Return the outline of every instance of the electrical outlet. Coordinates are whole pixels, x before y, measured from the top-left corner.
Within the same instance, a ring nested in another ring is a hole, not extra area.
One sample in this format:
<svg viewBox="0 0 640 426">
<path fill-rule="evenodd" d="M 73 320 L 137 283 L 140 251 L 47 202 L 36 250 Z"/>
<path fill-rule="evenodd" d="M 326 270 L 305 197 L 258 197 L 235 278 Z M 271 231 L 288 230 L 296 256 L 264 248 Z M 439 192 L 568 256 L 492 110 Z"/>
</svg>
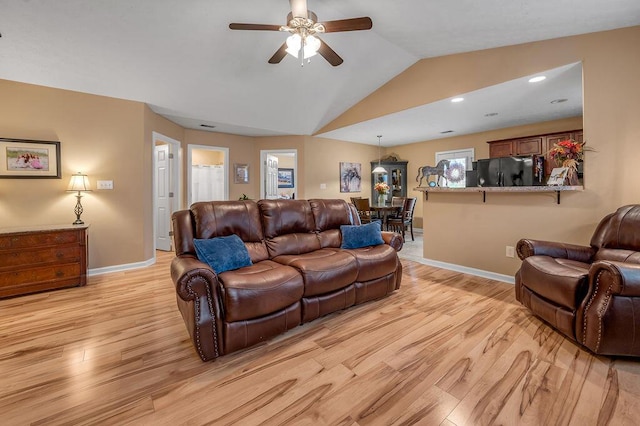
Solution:
<svg viewBox="0 0 640 426">
<path fill-rule="evenodd" d="M 515 250 L 513 246 L 506 246 L 506 257 L 513 258 L 515 257 Z"/>
<path fill-rule="evenodd" d="M 320 185 L 320 189 L 323 190 L 327 189 L 327 187 L 326 183 L 321 183 Z"/>
<path fill-rule="evenodd" d="M 113 188 L 113 181 L 111 180 L 98 180 L 97 183 L 97 189 L 100 190 L 112 190 Z"/>
</svg>

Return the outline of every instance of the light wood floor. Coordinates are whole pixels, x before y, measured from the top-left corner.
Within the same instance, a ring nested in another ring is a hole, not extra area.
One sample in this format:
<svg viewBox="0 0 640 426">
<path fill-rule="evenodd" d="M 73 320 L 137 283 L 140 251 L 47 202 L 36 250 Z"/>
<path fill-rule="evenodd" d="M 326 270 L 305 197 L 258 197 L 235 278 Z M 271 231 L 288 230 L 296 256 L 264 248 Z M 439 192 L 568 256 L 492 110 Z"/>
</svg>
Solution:
<svg viewBox="0 0 640 426">
<path fill-rule="evenodd" d="M 187 333 L 175 304 L 173 287 L 167 270 L 172 254 L 159 253 L 159 264 L 145 269 L 90 278 L 88 286 L 0 301 L 0 425 L 47 424 L 111 424 L 176 425 L 180 424 L 359 425 L 482 425 L 486 424 L 507 425 L 636 425 L 640 423 L 640 363 L 634 360 L 593 357 L 556 333 L 533 317 L 514 300 L 512 285 L 446 271 L 405 260 L 402 288 L 390 297 L 334 314 L 296 329 L 264 345 L 207 363 L 201 362 L 187 338 Z"/>
</svg>

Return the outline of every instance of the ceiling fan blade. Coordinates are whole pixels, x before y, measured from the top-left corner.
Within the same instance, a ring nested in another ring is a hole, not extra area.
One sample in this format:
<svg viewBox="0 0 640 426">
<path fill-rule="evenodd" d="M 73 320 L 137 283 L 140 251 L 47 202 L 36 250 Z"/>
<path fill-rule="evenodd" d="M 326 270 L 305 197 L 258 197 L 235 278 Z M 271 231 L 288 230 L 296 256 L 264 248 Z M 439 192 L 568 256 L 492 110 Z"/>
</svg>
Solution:
<svg viewBox="0 0 640 426">
<path fill-rule="evenodd" d="M 276 64 L 280 63 L 287 53 L 286 50 L 287 48 L 286 41 L 274 54 L 269 60 L 268 63 L 272 64 Z"/>
<path fill-rule="evenodd" d="M 300 17 L 307 18 L 307 1 L 305 0 L 290 0 L 291 10 L 293 17 Z"/>
<path fill-rule="evenodd" d="M 367 17 L 362 17 L 358 18 L 355 18 L 323 22 L 321 23 L 325 28 L 325 33 L 334 32 L 352 31 L 361 30 L 368 30 L 372 28 L 372 22 L 371 18 Z"/>
<path fill-rule="evenodd" d="M 229 28 L 233 30 L 256 30 L 275 31 L 279 31 L 281 26 L 280 25 L 258 24 L 236 23 L 229 24 Z"/>
<path fill-rule="evenodd" d="M 343 59 L 331 48 L 327 45 L 324 41 L 320 40 L 321 43 L 319 48 L 318 53 L 323 57 L 333 66 L 337 66 L 343 63 Z"/>
</svg>

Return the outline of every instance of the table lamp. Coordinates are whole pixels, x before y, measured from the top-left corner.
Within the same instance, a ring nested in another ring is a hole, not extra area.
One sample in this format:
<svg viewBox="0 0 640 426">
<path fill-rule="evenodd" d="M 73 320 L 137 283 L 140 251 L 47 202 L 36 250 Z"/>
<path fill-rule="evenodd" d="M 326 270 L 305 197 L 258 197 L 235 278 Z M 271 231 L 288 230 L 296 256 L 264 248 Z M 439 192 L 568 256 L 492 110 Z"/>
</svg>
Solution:
<svg viewBox="0 0 640 426">
<path fill-rule="evenodd" d="M 81 219 L 81 215 L 83 212 L 83 208 L 81 204 L 82 192 L 91 192 L 88 176 L 79 172 L 73 175 L 72 175 L 67 192 L 77 192 L 76 199 L 77 197 L 77 202 L 74 211 L 76 215 L 76 219 L 73 223 L 73 225 L 83 225 L 84 223 Z"/>
</svg>

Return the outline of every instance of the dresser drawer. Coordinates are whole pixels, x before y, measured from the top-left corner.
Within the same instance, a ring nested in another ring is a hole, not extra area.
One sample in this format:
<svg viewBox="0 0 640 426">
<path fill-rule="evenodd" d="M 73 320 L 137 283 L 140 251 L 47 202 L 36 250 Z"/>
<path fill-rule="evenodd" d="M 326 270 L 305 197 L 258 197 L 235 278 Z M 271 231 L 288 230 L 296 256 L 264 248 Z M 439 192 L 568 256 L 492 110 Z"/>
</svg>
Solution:
<svg viewBox="0 0 640 426">
<path fill-rule="evenodd" d="M 11 297 L 43 291 L 85 285 L 87 280 L 87 226 L 67 225 L 42 225 L 38 226 L 0 229 L 0 298 Z"/>
<path fill-rule="evenodd" d="M 66 231 L 64 232 L 54 232 L 32 233 L 8 235 L 0 236 L 0 249 L 7 249 L 30 248 L 41 246 L 47 246 L 64 244 L 77 243 L 79 242 L 79 233 L 74 231 Z"/>
<path fill-rule="evenodd" d="M 72 263 L 80 261 L 82 251 L 80 245 L 68 245 L 64 246 L 46 247 L 46 248 L 18 251 L 8 251 L 0 252 L 0 271 L 4 268 L 11 267 L 55 263 Z"/>
<path fill-rule="evenodd" d="M 20 267 L 10 271 L 0 273 L 0 287 L 10 287 L 16 285 L 28 284 L 38 282 L 43 282 L 76 278 L 78 284 L 80 284 L 80 277 L 81 268 L 80 263 L 71 263 L 40 267 Z"/>
</svg>

